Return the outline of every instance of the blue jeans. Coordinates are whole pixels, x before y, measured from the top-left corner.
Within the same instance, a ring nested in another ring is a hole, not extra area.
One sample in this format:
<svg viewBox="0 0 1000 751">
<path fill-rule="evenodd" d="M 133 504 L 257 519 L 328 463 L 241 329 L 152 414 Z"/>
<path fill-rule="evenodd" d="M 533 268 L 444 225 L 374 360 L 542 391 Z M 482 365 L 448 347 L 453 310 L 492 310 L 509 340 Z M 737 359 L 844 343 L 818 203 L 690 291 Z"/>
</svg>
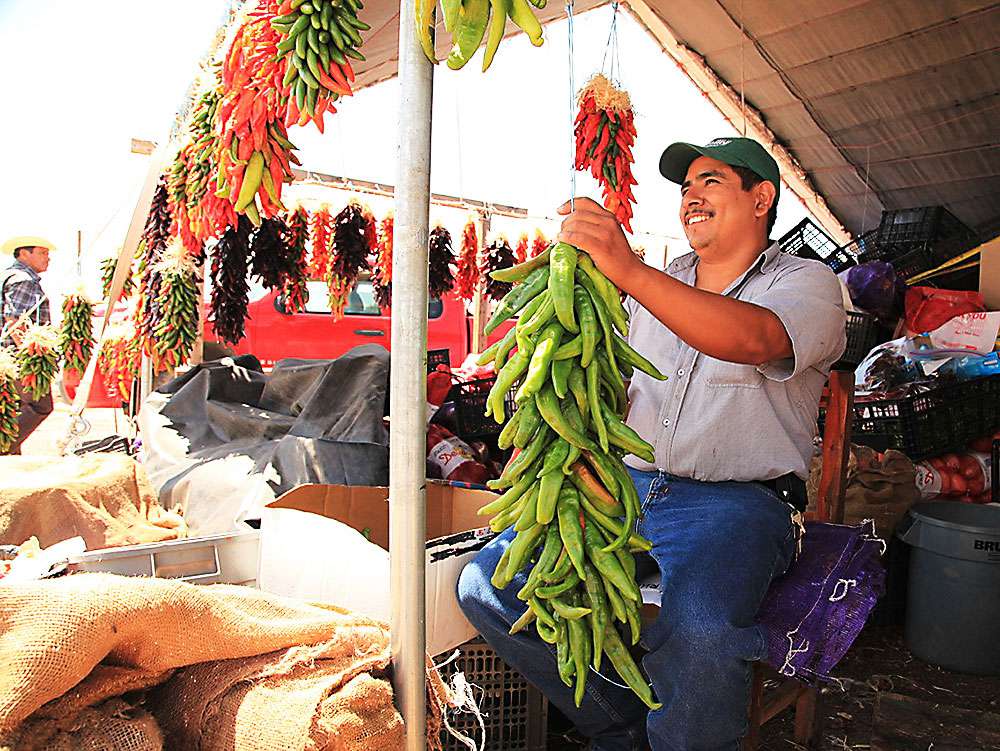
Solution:
<svg viewBox="0 0 1000 751">
<path fill-rule="evenodd" d="M 765 642 L 754 617 L 772 580 L 786 570 L 794 555 L 795 533 L 789 507 L 767 488 L 755 483 L 705 483 L 656 472 L 629 470 L 644 505 L 639 531 L 653 542 L 652 557 L 638 561 L 640 574 L 656 563 L 661 575 L 662 606 L 655 620 L 643 628 L 641 645 L 647 652 L 641 664 L 664 708 L 651 712 L 624 686 L 605 658 L 600 676 L 591 671 L 582 707 L 575 707 L 572 693 L 558 677 L 554 648 L 541 640 L 531 628 L 509 636 L 509 628 L 527 608 L 515 595 L 527 578 L 522 571 L 506 589 L 498 591 L 489 583 L 496 564 L 514 536 L 511 529 L 496 537 L 464 568 L 457 585 L 459 602 L 466 616 L 501 657 L 540 689 L 590 740 L 594 751 L 626 751 L 642 748 L 647 739 L 654 751 L 736 750 L 746 729 L 750 681 L 750 662 L 765 656 Z"/>
</svg>

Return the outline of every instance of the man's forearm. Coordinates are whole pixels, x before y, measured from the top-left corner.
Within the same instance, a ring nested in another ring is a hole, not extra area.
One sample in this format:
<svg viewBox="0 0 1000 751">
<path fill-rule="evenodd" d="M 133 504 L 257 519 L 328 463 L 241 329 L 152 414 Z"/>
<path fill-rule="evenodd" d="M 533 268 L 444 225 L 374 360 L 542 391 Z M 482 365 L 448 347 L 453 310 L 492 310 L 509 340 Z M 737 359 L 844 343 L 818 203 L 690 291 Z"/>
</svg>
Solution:
<svg viewBox="0 0 1000 751">
<path fill-rule="evenodd" d="M 691 347 L 709 356 L 720 360 L 757 365 L 792 356 L 791 344 L 783 325 L 776 315 L 763 307 L 692 287 L 648 266 L 643 266 L 624 286 L 625 291 Z"/>
</svg>

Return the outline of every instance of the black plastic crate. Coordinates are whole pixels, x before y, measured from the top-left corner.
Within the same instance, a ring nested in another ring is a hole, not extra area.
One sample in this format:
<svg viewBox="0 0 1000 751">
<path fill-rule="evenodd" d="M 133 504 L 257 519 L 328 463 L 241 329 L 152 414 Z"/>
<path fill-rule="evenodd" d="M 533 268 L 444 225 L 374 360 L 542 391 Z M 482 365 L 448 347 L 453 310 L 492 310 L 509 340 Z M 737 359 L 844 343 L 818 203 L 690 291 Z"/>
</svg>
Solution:
<svg viewBox="0 0 1000 751">
<path fill-rule="evenodd" d="M 899 450 L 912 459 L 917 460 L 964 448 L 971 441 L 1000 427 L 1000 374 L 977 379 L 943 384 L 917 395 L 855 402 L 852 435 L 853 442 L 882 451 L 891 448 Z"/>
<path fill-rule="evenodd" d="M 859 263 L 859 257 L 874 248 L 877 243 L 877 228 L 860 235 L 850 242 L 837 248 L 825 261 L 836 274 Z"/>
<path fill-rule="evenodd" d="M 471 686 L 482 716 L 485 728 L 484 751 L 546 751 L 547 701 L 541 693 L 517 672 L 500 659 L 494 650 L 483 641 L 477 639 L 458 646 L 458 657 L 442 666 L 441 673 L 447 682 L 456 672 L 462 672 Z M 448 718 L 450 726 L 479 742 L 482 732 L 475 718 L 470 713 L 450 713 Z M 440 735 L 444 751 L 467 751 L 468 747 L 445 731 Z M 441 654 L 436 662 L 447 656 Z"/>
<path fill-rule="evenodd" d="M 878 322 L 874 316 L 864 313 L 848 311 L 846 326 L 847 342 L 844 354 L 835 367 L 841 369 L 848 367 L 854 368 L 863 361 L 873 347 L 890 340 L 892 331 L 888 327 Z"/>
<path fill-rule="evenodd" d="M 875 241 L 859 258 L 859 262 L 880 261 L 891 262 L 899 277 L 907 279 L 934 268 L 974 247 L 979 243 L 976 234 L 941 206 L 888 211 L 884 211 L 882 221 L 876 233 Z"/>
<path fill-rule="evenodd" d="M 430 373 L 434 371 L 438 365 L 444 365 L 450 369 L 450 351 L 446 348 L 444 349 L 438 349 L 428 350 L 427 355 L 427 372 Z"/>
<path fill-rule="evenodd" d="M 973 231 L 942 206 L 927 206 L 883 211 L 877 235 L 879 247 L 888 248 L 895 245 L 921 244 L 959 236 L 974 236 Z"/>
<path fill-rule="evenodd" d="M 455 405 L 456 421 L 460 437 L 466 439 L 496 435 L 502 431 L 503 424 L 497 423 L 494 418 L 485 416 L 488 394 L 495 381 L 495 376 L 460 383 L 455 386 L 456 391 L 453 395 Z M 512 388 L 505 398 L 505 417 L 509 420 L 515 408 L 513 397 L 516 388 Z"/>
<path fill-rule="evenodd" d="M 818 226 L 808 218 L 804 218 L 792 229 L 778 240 L 779 247 L 782 251 L 798 257 L 823 261 L 838 250 L 837 244 Z"/>
</svg>

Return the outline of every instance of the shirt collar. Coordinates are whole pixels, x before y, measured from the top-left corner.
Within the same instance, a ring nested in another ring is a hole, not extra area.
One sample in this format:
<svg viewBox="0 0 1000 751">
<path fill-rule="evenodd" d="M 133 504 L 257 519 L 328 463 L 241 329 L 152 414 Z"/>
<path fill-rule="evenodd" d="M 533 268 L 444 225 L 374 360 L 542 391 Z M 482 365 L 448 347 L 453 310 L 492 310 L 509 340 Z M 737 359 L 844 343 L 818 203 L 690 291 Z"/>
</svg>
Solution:
<svg viewBox="0 0 1000 751">
<path fill-rule="evenodd" d="M 39 274 L 33 269 L 22 262 L 17 258 L 9 268 L 17 271 L 21 271 L 25 273 L 34 281 L 38 282 L 41 278 Z"/>
<path fill-rule="evenodd" d="M 758 257 L 754 263 L 736 280 L 737 283 L 747 276 L 750 272 L 759 267 L 760 271 L 766 273 L 774 268 L 780 252 L 780 248 L 777 242 L 772 242 Z M 696 252 L 690 251 L 671 262 L 668 267 L 668 272 L 676 274 L 694 267 L 699 260 Z"/>
</svg>

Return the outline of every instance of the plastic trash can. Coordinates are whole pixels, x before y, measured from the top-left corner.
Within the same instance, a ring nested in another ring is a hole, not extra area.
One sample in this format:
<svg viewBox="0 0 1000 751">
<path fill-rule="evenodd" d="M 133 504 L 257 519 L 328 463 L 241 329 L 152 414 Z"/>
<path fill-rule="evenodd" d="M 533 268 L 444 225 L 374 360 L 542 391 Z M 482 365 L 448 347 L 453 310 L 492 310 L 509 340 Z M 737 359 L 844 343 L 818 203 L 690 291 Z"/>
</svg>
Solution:
<svg viewBox="0 0 1000 751">
<path fill-rule="evenodd" d="M 936 502 L 915 505 L 897 531 L 897 536 L 911 547 L 905 627 L 905 640 L 912 653 L 923 661 L 959 672 L 986 675 L 1000 675 L 1000 506 L 967 504 L 956 502 Z"/>
</svg>

